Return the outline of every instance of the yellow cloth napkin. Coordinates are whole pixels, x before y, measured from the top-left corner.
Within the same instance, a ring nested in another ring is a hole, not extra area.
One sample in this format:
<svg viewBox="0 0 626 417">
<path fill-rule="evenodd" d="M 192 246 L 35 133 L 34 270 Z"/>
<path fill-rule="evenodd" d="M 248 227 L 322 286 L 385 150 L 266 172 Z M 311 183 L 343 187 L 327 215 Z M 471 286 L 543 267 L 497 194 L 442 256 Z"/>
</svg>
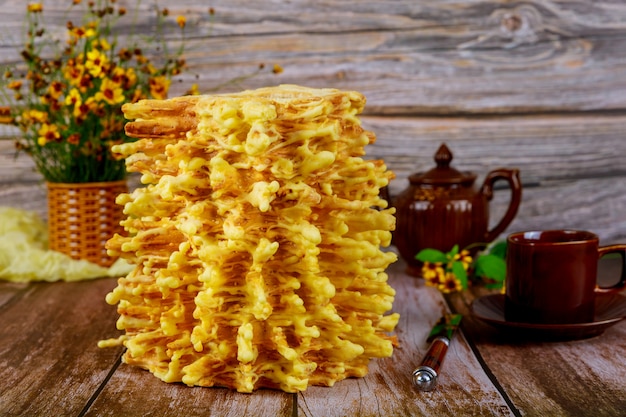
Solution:
<svg viewBox="0 0 626 417">
<path fill-rule="evenodd" d="M 75 260 L 64 254 L 54 251 L 48 250 L 48 239 L 47 224 L 35 213 L 9 207 L 0 207 L 0 279 L 15 282 L 44 281 L 74 281 L 85 280 L 103 277 L 117 277 L 126 275 L 133 267 L 123 260 L 119 260 L 109 268 L 105 268 L 93 263 L 83 260 Z"/>
</svg>

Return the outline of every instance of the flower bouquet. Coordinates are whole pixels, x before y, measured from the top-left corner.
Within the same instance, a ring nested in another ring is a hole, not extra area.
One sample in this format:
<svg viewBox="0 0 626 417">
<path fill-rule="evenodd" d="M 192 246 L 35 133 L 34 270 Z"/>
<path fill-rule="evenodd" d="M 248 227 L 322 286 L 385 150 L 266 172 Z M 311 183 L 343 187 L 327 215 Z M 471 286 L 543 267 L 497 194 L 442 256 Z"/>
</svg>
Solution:
<svg viewBox="0 0 626 417">
<path fill-rule="evenodd" d="M 127 15 L 127 10 L 112 0 L 91 1 L 85 4 L 78 0 L 73 0 L 69 12 L 78 7 L 83 7 L 83 21 L 79 24 L 68 20 L 66 38 L 60 41 L 46 30 L 43 7 L 40 3 L 27 4 L 25 44 L 21 54 L 23 65 L 4 71 L 4 82 L 1 90 L 4 101 L 10 105 L 12 121 L 23 133 L 16 143 L 17 148 L 32 157 L 38 170 L 49 183 L 84 183 L 123 180 L 126 175 L 124 162 L 111 153 L 111 145 L 131 140 L 124 133 L 124 120 L 120 105 L 126 102 L 135 102 L 144 98 L 165 98 L 173 76 L 179 74 L 186 64 L 182 57 L 184 42 L 173 52 L 168 51 L 163 34 L 165 20 L 169 14 L 166 9 L 156 9 L 156 28 L 154 34 L 125 38 L 125 45 L 120 45 L 114 26 Z M 176 20 L 184 39 L 185 17 L 179 16 Z M 151 59 L 142 51 L 149 46 L 157 58 L 157 62 Z"/>
<path fill-rule="evenodd" d="M 507 245 L 505 241 L 498 241 L 490 245 L 476 244 L 462 250 L 456 245 L 447 253 L 434 249 L 429 248 L 421 250 L 415 257 L 423 263 L 421 272 L 427 286 L 435 287 L 443 293 L 447 294 L 466 290 L 472 281 L 483 284 L 488 289 L 503 289 L 506 272 L 506 261 L 505 261 Z M 484 250 L 472 257 L 470 250 L 476 246 L 486 246 Z"/>
<path fill-rule="evenodd" d="M 116 233 L 121 233 L 122 207 L 115 204 L 116 196 L 127 191 L 125 161 L 112 153 L 110 146 L 132 140 L 123 133 L 125 120 L 121 108 L 122 104 L 146 98 L 165 99 L 172 80 L 186 66 L 183 59 L 185 18 L 180 15 L 172 25 L 181 31 L 182 41 L 175 51 L 169 52 L 163 33 L 169 11 L 155 7 L 155 29 L 151 34 L 131 35 L 118 39 L 118 21 L 128 16 L 127 10 L 112 0 L 89 1 L 83 5 L 80 0 L 72 0 L 69 9 L 73 16 L 82 15 L 81 23 L 68 20 L 64 39 L 59 39 L 46 27 L 42 3 L 27 4 L 25 41 L 21 56 L 21 65 L 5 69 L 0 91 L 0 97 L 9 110 L 9 122 L 18 127 L 22 134 L 16 139 L 17 149 L 29 155 L 46 181 L 48 188 L 48 216 L 49 248 L 66 254 L 75 259 L 85 259 L 104 266 L 110 266 L 115 260 L 107 256 L 105 242 Z"/>
</svg>

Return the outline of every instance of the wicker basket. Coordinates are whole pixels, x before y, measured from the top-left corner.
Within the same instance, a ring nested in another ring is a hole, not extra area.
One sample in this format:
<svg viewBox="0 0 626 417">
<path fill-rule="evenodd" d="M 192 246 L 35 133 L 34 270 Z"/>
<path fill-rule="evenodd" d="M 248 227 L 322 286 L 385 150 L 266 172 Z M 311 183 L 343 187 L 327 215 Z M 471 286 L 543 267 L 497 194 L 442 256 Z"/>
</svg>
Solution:
<svg viewBox="0 0 626 417">
<path fill-rule="evenodd" d="M 48 211 L 49 249 L 64 253 L 75 259 L 83 259 L 107 267 L 113 264 L 116 259 L 109 257 L 105 247 L 106 242 L 116 233 L 122 233 L 123 229 L 120 225 L 123 215 L 123 208 L 115 203 L 116 197 L 121 193 L 128 192 L 127 181 L 71 184 L 59 183 L 48 183 Z"/>
</svg>

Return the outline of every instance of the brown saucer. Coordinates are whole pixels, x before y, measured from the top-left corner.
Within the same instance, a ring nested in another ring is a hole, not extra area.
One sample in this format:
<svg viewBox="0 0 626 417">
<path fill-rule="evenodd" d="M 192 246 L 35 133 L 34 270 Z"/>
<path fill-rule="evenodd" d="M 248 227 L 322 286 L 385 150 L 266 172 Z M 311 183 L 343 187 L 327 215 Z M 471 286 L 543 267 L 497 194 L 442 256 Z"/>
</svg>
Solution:
<svg viewBox="0 0 626 417">
<path fill-rule="evenodd" d="M 493 326 L 508 335 L 518 338 L 531 339 L 547 341 L 583 339 L 599 335 L 607 328 L 626 318 L 626 296 L 619 294 L 597 294 L 596 299 L 596 314 L 593 322 L 574 324 L 543 324 L 506 321 L 504 315 L 504 303 L 505 298 L 503 294 L 495 294 L 482 297 L 473 302 L 471 308 L 472 314 L 477 318 Z"/>
</svg>

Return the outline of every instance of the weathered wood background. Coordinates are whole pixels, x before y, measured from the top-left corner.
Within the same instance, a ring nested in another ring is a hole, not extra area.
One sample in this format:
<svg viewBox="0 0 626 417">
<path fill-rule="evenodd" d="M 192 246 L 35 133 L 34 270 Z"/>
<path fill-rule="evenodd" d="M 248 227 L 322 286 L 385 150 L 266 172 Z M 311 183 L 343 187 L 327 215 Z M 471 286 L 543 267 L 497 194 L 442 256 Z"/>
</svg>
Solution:
<svg viewBox="0 0 626 417">
<path fill-rule="evenodd" d="M 181 14 L 187 16 L 186 53 L 189 69 L 172 88 L 171 95 L 181 95 L 196 81 L 204 93 L 237 76 L 243 79 L 222 88 L 222 92 L 286 83 L 359 90 L 368 97 L 368 106 L 362 118 L 364 126 L 378 134 L 378 142 L 369 149 L 370 158 L 383 158 L 398 176 L 390 188 L 392 196 L 408 186 L 407 175 L 433 167 L 432 157 L 440 143 L 446 142 L 455 155 L 454 166 L 479 173 L 478 184 L 489 170 L 502 166 L 520 168 L 525 191 L 518 216 L 506 232 L 529 228 L 579 227 L 597 232 L 604 243 L 626 241 L 626 48 L 626 3 L 620 0 L 541 0 L 519 1 L 439 0 L 323 1 L 235 0 L 206 2 L 202 0 L 160 1 L 171 13 L 170 29 L 172 47 L 179 42 L 173 17 Z M 45 190 L 27 157 L 15 158 L 11 141 L 0 141 L 0 205 L 5 201 L 44 213 Z M 17 62 L 26 2 L 19 0 L 0 0 L 0 62 Z M 131 32 L 150 32 L 155 24 L 150 2 L 146 0 L 119 31 L 121 37 Z M 43 1 L 52 31 L 64 31 L 70 0 Z M 508 191 L 499 190 L 492 204 L 494 221 L 507 205 Z M 271 70 L 276 63 L 285 70 L 276 76 Z M 136 2 L 118 0 L 132 11 Z M 251 78 L 245 76 L 256 72 L 260 63 L 266 67 Z M 11 130 L 4 127 L 0 136 L 11 136 Z"/>
</svg>

